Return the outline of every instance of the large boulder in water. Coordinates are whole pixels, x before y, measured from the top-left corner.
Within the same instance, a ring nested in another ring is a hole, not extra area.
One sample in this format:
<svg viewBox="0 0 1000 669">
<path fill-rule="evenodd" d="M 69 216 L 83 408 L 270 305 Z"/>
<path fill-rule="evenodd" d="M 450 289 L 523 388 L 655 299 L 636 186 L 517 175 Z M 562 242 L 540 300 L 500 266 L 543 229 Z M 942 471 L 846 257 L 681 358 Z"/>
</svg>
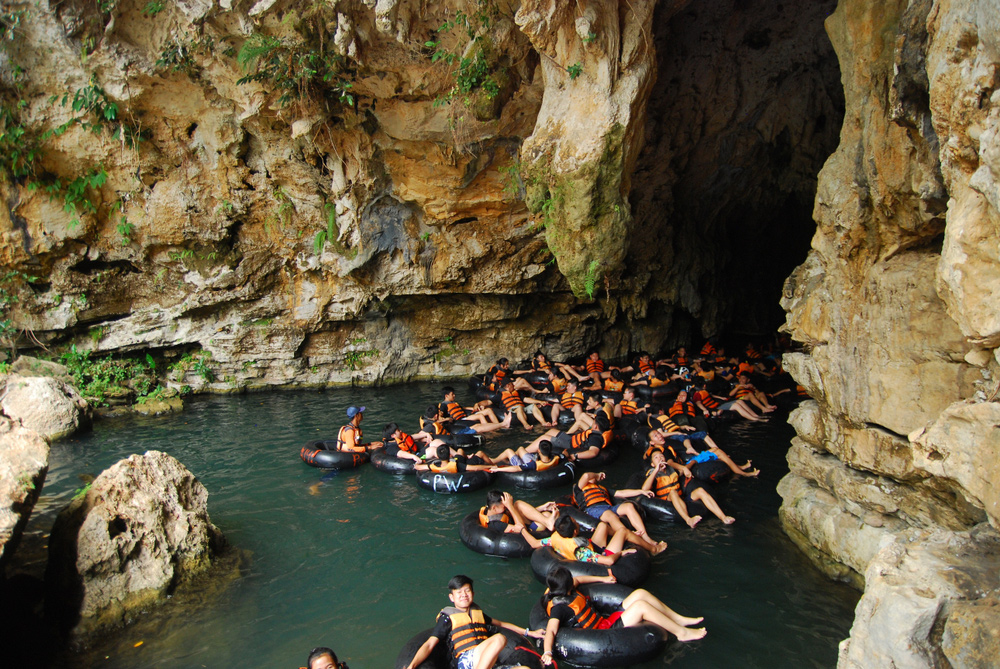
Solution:
<svg viewBox="0 0 1000 669">
<path fill-rule="evenodd" d="M 2 382 L 0 406 L 5 414 L 51 441 L 72 435 L 80 428 L 90 424 L 90 409 L 87 403 L 71 385 L 57 378 L 46 376 L 25 376 L 10 373 Z"/>
<path fill-rule="evenodd" d="M 206 570 L 221 553 L 225 543 L 223 535 L 211 522 L 207 509 L 208 491 L 178 460 L 162 452 L 150 451 L 142 455 L 133 455 L 100 474 L 88 489 L 59 514 L 51 533 L 46 581 L 48 610 L 66 627 L 71 627 L 77 639 L 130 622 L 135 614 L 171 594 L 178 585 Z"/>
<path fill-rule="evenodd" d="M 39 434 L 22 426 L 16 422 L 0 416 L 0 576 L 15 548 L 37 499 L 48 468 L 49 445 Z"/>
</svg>

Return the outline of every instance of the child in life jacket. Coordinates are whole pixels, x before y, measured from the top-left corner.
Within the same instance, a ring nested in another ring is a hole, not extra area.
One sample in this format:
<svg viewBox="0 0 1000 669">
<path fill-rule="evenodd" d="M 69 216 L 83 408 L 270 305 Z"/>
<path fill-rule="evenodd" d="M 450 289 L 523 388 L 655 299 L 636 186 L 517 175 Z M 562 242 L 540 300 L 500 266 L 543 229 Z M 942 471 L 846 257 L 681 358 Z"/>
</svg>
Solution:
<svg viewBox="0 0 1000 669">
<path fill-rule="evenodd" d="M 473 580 L 465 575 L 457 575 L 448 582 L 449 593 L 448 597 L 452 605 L 440 611 L 430 637 L 416 652 L 406 668 L 413 669 L 420 666 L 431 654 L 439 642 L 447 643 L 455 668 L 460 669 L 492 669 L 506 643 L 504 635 L 497 630 L 500 626 L 523 635 L 541 638 L 542 633 L 489 617 L 474 601 Z"/>
</svg>

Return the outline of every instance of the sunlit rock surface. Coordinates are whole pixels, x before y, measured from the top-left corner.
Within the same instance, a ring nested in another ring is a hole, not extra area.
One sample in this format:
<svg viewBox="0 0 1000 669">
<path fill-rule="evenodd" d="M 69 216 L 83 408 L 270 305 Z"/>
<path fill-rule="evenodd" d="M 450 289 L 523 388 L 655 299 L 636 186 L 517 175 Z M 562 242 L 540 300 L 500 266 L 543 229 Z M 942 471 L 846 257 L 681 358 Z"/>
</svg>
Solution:
<svg viewBox="0 0 1000 669">
<path fill-rule="evenodd" d="M 840 667 L 985 667 L 996 663 L 998 638 L 996 555 L 1000 450 L 996 305 L 1000 268 L 996 134 L 999 128 L 1000 16 L 989 2 L 843 0 L 826 24 L 841 64 L 847 108 L 839 147 L 821 171 L 815 206 L 818 227 L 808 259 L 787 280 L 783 302 L 791 335 L 805 345 L 805 352 L 786 356 L 785 365 L 817 401 L 804 404 L 791 418 L 799 435 L 789 453 L 791 472 L 780 484 L 782 522 L 791 537 L 829 574 L 865 587 L 851 636 L 841 648 Z"/>
<path fill-rule="evenodd" d="M 34 4 L 0 51 L 3 89 L 31 139 L 60 128 L 43 142 L 34 172 L 41 189 L 22 178 L 0 178 L 0 262 L 18 271 L 8 285 L 14 324 L 41 342 L 103 352 L 153 351 L 171 361 L 192 350 L 210 352 L 215 381 L 184 374 L 176 384 L 222 391 L 273 386 L 385 381 L 471 373 L 503 355 L 519 361 L 542 345 L 554 357 L 575 355 L 597 342 L 609 359 L 630 349 L 658 349 L 738 325 L 743 331 L 767 332 L 780 321 L 751 315 L 774 303 L 778 273 L 758 285 L 712 278 L 753 268 L 757 239 L 800 240 L 790 253 L 802 255 L 812 230 L 808 209 L 821 161 L 835 146 L 841 103 L 836 64 L 821 25 L 834 2 L 811 3 L 808 8 L 747 7 L 735 0 L 591 2 L 579 12 L 564 2 L 361 2 L 164 3 L 163 11 L 143 14 L 145 3 L 120 0 L 105 14 L 90 2 Z M 251 79 L 271 57 L 328 59 L 330 80 Z M 66 200 L 66 185 L 85 177 L 84 199 Z M 77 94 L 100 103 L 89 113 L 72 110 Z M 144 137 L 135 150 L 122 141 L 122 125 Z M 454 20 L 464 11 L 475 40 Z M 263 56 L 240 58 L 249 43 Z M 729 238 L 751 254 L 732 253 Z M 460 71 L 463 56 L 477 67 Z"/>
</svg>

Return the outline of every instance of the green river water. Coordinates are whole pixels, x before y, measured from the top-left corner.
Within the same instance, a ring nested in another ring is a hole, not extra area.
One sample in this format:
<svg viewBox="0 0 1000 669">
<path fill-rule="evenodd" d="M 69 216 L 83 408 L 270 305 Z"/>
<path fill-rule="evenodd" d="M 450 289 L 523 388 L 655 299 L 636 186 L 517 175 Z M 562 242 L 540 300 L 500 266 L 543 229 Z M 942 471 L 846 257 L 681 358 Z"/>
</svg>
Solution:
<svg viewBox="0 0 1000 669">
<path fill-rule="evenodd" d="M 419 412 L 431 401 L 440 400 L 440 385 L 410 384 L 395 387 L 290 392 L 192 399 L 180 416 L 100 422 L 91 434 L 53 445 L 51 468 L 24 546 L 41 545 L 54 517 L 88 475 L 94 475 L 127 455 L 156 449 L 170 453 L 196 474 L 208 489 L 211 519 L 245 556 L 240 577 L 226 585 L 201 585 L 84 655 L 55 652 L 49 666 L 136 668 L 300 667 L 312 646 L 331 645 L 353 669 L 390 669 L 402 644 L 414 634 L 432 624 L 437 611 L 447 603 L 445 583 L 458 572 L 475 579 L 476 599 L 490 615 L 523 625 L 542 590 L 526 560 L 506 560 L 478 555 L 461 545 L 457 530 L 460 519 L 483 503 L 483 493 L 447 497 L 418 489 L 412 477 L 389 476 L 368 466 L 330 476 L 301 462 L 297 451 L 307 439 L 334 437 L 349 403 L 366 404 L 366 439 L 377 438 L 383 424 L 393 419 L 412 432 Z M 826 579 L 808 563 L 778 528 L 776 483 L 788 471 L 784 458 L 793 431 L 778 417 L 766 424 L 743 424 L 717 430 L 715 439 L 738 460 L 749 457 L 764 471 L 759 479 L 731 483 L 721 504 L 738 522 L 729 528 L 712 518 L 696 529 L 650 522 L 650 534 L 671 544 L 643 585 L 684 615 L 705 615 L 708 637 L 698 642 L 674 645 L 645 667 L 833 667 L 839 641 L 847 636 L 859 594 Z M 627 450 L 609 470 L 609 481 L 620 484 L 640 465 L 637 453 Z M 518 428 L 487 439 L 487 452 L 526 442 L 530 438 Z M 564 491 L 515 494 L 536 504 Z"/>
</svg>

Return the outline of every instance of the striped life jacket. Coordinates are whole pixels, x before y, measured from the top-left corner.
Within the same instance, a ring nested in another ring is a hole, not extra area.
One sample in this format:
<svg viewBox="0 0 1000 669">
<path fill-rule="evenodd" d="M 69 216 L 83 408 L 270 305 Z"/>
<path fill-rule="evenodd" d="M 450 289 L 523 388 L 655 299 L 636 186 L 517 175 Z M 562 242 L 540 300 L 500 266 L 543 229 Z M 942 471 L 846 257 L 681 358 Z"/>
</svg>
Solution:
<svg viewBox="0 0 1000 669">
<path fill-rule="evenodd" d="M 585 596 L 577 591 L 575 591 L 568 595 L 554 597 L 547 602 L 546 609 L 546 614 L 551 615 L 552 610 L 556 605 L 563 604 L 568 606 L 575 613 L 570 621 L 571 625 L 575 628 L 592 629 L 597 627 L 603 619 L 593 610 Z"/>
<path fill-rule="evenodd" d="M 439 615 L 445 615 L 451 620 L 450 644 L 456 661 L 464 653 L 476 647 L 490 636 L 482 610 L 474 603 L 466 613 L 455 607 L 447 607 L 441 610 Z"/>
</svg>

